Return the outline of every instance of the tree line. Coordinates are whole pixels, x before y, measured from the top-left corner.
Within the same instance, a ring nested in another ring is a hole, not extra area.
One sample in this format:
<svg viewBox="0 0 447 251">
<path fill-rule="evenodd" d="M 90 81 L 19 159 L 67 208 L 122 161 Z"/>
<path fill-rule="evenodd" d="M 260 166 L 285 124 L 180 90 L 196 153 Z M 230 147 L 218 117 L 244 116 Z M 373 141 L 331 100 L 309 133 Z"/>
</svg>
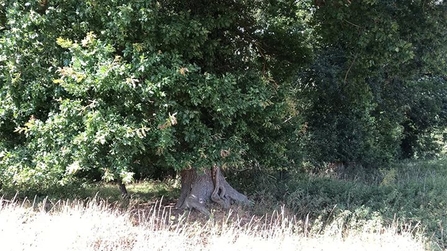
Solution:
<svg viewBox="0 0 447 251">
<path fill-rule="evenodd" d="M 446 123 L 447 2 L 440 0 L 379 0 L 271 1 L 245 0 L 222 1 L 216 0 L 170 1 L 64 0 L 16 1 L 0 0 L 0 178 L 2 187 L 23 190 L 38 190 L 70 184 L 77 181 L 114 180 L 124 183 L 137 179 L 165 176 L 173 170 L 210 168 L 216 166 L 229 170 L 256 169 L 295 171 L 305 162 L 315 164 L 342 162 L 376 168 L 399 159 L 431 157 L 439 152 Z"/>
</svg>

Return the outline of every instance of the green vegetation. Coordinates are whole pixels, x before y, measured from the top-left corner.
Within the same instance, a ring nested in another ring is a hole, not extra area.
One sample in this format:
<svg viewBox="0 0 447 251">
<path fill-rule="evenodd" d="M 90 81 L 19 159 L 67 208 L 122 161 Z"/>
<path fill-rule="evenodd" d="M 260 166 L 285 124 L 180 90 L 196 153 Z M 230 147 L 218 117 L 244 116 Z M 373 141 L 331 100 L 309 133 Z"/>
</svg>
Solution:
<svg viewBox="0 0 447 251">
<path fill-rule="evenodd" d="M 401 225 L 398 231 L 412 229 L 423 232 L 427 242 L 426 250 L 444 250 L 446 246 L 447 215 L 445 209 L 447 194 L 444 183 L 447 179 L 447 158 L 441 158 L 436 160 L 403 161 L 388 168 L 368 170 L 359 166 L 338 169 L 328 173 L 327 169 L 317 172 L 304 174 L 300 172 L 284 177 L 276 177 L 263 174 L 257 178 L 248 174 L 246 178 L 254 179 L 254 183 L 261 184 L 255 187 L 243 186 L 238 187 L 243 191 L 247 191 L 251 198 L 255 198 L 256 204 L 250 211 L 255 214 L 263 214 L 270 211 L 277 210 L 280 205 L 284 205 L 296 218 L 304 220 L 308 219 L 315 224 L 320 224 L 323 228 L 336 221 L 342 231 L 349 232 L 366 222 L 375 219 L 379 219 L 386 225 L 392 225 L 397 222 Z M 355 226 L 351 226 L 352 219 L 359 224 Z M 237 178 L 233 184 L 240 185 Z"/>
<path fill-rule="evenodd" d="M 419 161 L 405 162 L 392 168 L 378 171 L 373 175 L 369 175 L 370 181 L 366 181 L 362 177 L 356 176 L 346 179 L 342 179 L 327 177 L 308 177 L 291 181 L 288 187 L 288 192 L 285 196 L 286 207 L 302 217 L 309 214 L 311 218 L 340 221 L 340 217 L 353 217 L 367 220 L 379 217 L 388 224 L 397 221 L 405 224 L 404 228 L 409 227 L 421 226 L 426 232 L 426 237 L 430 240 L 433 250 L 443 250 L 446 244 L 447 216 L 445 208 L 447 201 L 447 193 L 445 189 L 445 182 L 447 178 L 447 159 L 443 159 L 435 161 Z M 349 232 L 350 224 L 343 225 Z"/>
<path fill-rule="evenodd" d="M 332 162 L 353 163 L 370 168 L 379 168 L 401 158 L 433 156 L 439 147 L 433 133 L 442 131 L 447 122 L 444 109 L 447 102 L 446 67 L 447 46 L 445 1 L 345 1 L 339 0 L 317 1 L 274 1 L 260 3 L 254 0 L 237 3 L 217 1 L 173 1 L 165 2 L 132 0 L 127 2 L 58 0 L 34 2 L 2 0 L 0 18 L 0 175 L 3 188 L 34 192 L 66 186 L 75 182 L 110 181 L 129 183 L 134 179 L 163 179 L 167 173 L 191 168 L 200 169 L 216 166 L 233 170 L 253 169 L 293 171 L 308 162 L 318 166 Z"/>
<path fill-rule="evenodd" d="M 315 60 L 300 73 L 298 98 L 305 104 L 304 113 L 307 129 L 305 150 L 311 161 L 322 162 L 353 162 L 374 168 L 378 168 L 396 159 L 428 156 L 433 155 L 436 148 L 432 137 L 437 128 L 443 130 L 446 124 L 445 112 L 446 96 L 446 31 L 439 23 L 445 23 L 445 1 L 436 2 L 414 1 L 333 1 L 322 1 L 326 4 L 317 9 L 313 18 L 316 34 L 314 54 Z"/>
<path fill-rule="evenodd" d="M 209 168 L 214 165 L 241 167 L 255 160 L 268 166 L 288 160 L 284 148 L 286 135 L 282 134 L 283 123 L 294 111 L 290 102 L 286 102 L 289 83 L 277 85 L 263 62 L 265 58 L 279 62 L 284 57 L 254 46 L 261 42 L 264 47 L 275 41 L 255 32 L 269 27 L 269 20 L 259 20 L 252 2 L 237 4 L 218 1 L 186 3 L 182 1 L 159 2 L 153 1 L 132 1 L 125 3 L 113 1 L 65 1 L 28 2 L 24 1 L 0 2 L 6 12 L 6 28 L 1 30 L 0 51 L 0 102 L 0 152 L 1 164 L 0 175 L 3 185 L 21 190 L 41 190 L 69 184 L 79 179 L 130 182 L 137 175 L 142 179 L 155 173 L 192 168 Z M 295 42 L 297 47 L 303 47 L 299 36 Z M 278 32 L 289 27 L 274 27 Z M 305 56 L 300 54 L 294 61 Z"/>
<path fill-rule="evenodd" d="M 273 243 L 301 245 L 300 239 L 311 242 L 327 234 L 346 244 L 353 237 L 368 242 L 360 233 L 406 239 L 408 233 L 419 247 L 442 250 L 447 248 L 445 200 L 446 160 L 441 150 L 445 146 L 447 119 L 447 0 L 289 0 L 267 1 L 174 0 L 164 1 L 140 0 L 38 0 L 0 0 L 0 192 L 2 196 L 0 216 L 30 223 L 64 218 L 71 209 L 82 217 L 92 213 L 123 225 L 121 235 L 81 241 L 82 248 L 110 249 L 114 244 L 126 249 L 158 248 L 145 246 L 148 236 L 135 233 L 147 229 L 154 235 L 167 234 L 166 243 L 190 245 L 188 231 L 198 235 L 193 237 L 206 250 L 221 241 L 235 245 L 245 237 L 253 241 L 265 237 Z M 193 208 L 208 212 L 202 204 L 211 200 L 227 208 L 232 200 L 254 205 L 236 213 L 257 218 L 275 211 L 280 215 L 265 217 L 275 223 L 271 227 L 261 222 L 242 223 L 216 208 L 212 208 L 209 221 L 177 221 L 183 212 L 165 213 L 179 197 L 178 208 Z M 158 216 L 135 219 L 146 206 Z M 202 241 L 206 234 L 216 238 L 216 243 Z M 111 225 L 100 231 L 112 235 Z M 19 204 L 33 197 L 32 205 Z M 179 235 L 178 242 L 172 241 L 172 235 Z M 249 200 L 232 187 L 250 196 Z"/>
<path fill-rule="evenodd" d="M 173 180 L 163 182 L 157 181 L 145 181 L 128 185 L 130 199 L 122 199 L 119 191 L 115 185 L 104 184 L 87 186 L 77 190 L 76 197 L 72 197 L 72 190 L 60 191 L 59 198 L 55 195 L 33 199 L 34 206 L 26 203 L 21 212 L 31 206 L 37 213 L 45 208 L 50 217 L 71 212 L 86 214 L 92 210 L 96 213 L 103 213 L 112 219 L 136 222 L 155 231 L 166 228 L 170 235 L 174 235 L 180 226 L 176 225 L 151 226 L 157 222 L 178 223 L 179 217 L 193 225 L 184 224 L 180 227 L 191 227 L 207 233 L 230 245 L 241 245 L 231 234 L 240 234 L 249 238 L 257 238 L 267 231 L 267 240 L 277 242 L 280 237 L 296 243 L 294 238 L 308 238 L 302 244 L 308 245 L 322 238 L 336 245 L 348 246 L 369 245 L 367 249 L 372 249 L 381 242 L 394 248 L 402 243 L 392 243 L 393 238 L 414 239 L 407 245 L 421 245 L 410 249 L 443 250 L 446 245 L 447 215 L 445 209 L 447 201 L 447 193 L 444 188 L 447 177 L 447 159 L 426 161 L 408 161 L 397 164 L 391 168 L 378 170 L 365 175 L 365 170 L 350 171 L 345 175 L 326 173 L 293 176 L 281 181 L 265 182 L 264 190 L 258 189 L 252 191 L 247 194 L 257 202 L 252 207 L 236 208 L 229 212 L 213 206 L 211 219 L 207 220 L 197 213 L 173 209 L 173 204 L 179 193 L 179 185 Z M 27 199 L 19 194 L 15 196 L 16 204 L 6 204 L 0 211 L 0 219 Z M 4 201 L 14 201 L 13 197 L 4 197 Z M 278 245 L 286 248 L 290 243 L 286 242 Z M 272 186 L 283 182 L 282 188 Z M 317 247 L 307 247 L 302 250 L 312 250 Z M 280 195 L 271 192 L 281 190 Z M 370 244 L 366 238 L 375 240 Z M 165 211 L 156 213 L 150 210 Z M 261 225 L 271 222 L 275 222 L 270 225 Z M 280 232 L 286 235 L 276 236 Z M 172 243 L 181 245 L 181 241 Z M 19 214 L 13 217 L 24 217 Z M 168 244 L 172 240 L 164 240 Z M 65 198 L 72 198 L 68 202 Z M 128 229 L 124 231 L 138 231 Z M 194 234 L 194 238 L 200 238 Z"/>
</svg>

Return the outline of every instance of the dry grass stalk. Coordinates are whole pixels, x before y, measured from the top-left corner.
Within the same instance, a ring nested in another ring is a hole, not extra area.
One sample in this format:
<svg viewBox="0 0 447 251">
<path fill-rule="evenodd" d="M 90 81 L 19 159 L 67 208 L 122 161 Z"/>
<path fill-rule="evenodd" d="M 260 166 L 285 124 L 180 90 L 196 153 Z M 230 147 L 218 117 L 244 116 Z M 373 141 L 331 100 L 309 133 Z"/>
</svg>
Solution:
<svg viewBox="0 0 447 251">
<path fill-rule="evenodd" d="M 3 250 L 162 250 L 424 250 L 424 242 L 414 234 L 415 228 L 398 233 L 395 226 L 384 226 L 376 222 L 359 229 L 346 230 L 335 221 L 323 229 L 317 224 L 312 225 L 308 222 L 303 222 L 287 214 L 284 208 L 268 216 L 260 217 L 249 217 L 227 212 L 217 212 L 208 220 L 195 220 L 189 213 L 180 214 L 159 203 L 146 209 L 121 210 L 102 200 L 93 199 L 89 201 L 58 201 L 53 204 L 47 201 L 41 203 L 9 201 L 0 199 L 0 241 Z"/>
</svg>

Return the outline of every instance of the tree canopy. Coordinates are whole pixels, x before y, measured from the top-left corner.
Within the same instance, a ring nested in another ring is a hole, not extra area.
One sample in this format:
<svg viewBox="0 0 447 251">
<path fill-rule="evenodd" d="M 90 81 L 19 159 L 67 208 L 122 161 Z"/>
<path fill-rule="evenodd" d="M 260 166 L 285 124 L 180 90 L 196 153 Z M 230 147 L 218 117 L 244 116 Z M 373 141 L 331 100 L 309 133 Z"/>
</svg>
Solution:
<svg viewBox="0 0 447 251">
<path fill-rule="evenodd" d="M 375 165 L 402 157 L 407 158 L 432 153 L 433 134 L 437 130 L 443 131 L 446 121 L 445 114 L 446 46 L 446 4 L 442 1 L 323 1 L 316 9 L 312 20 L 315 30 L 315 59 L 311 65 L 302 71 L 299 84 L 301 93 L 299 97 L 306 101 L 305 116 L 309 126 L 308 147 L 314 159 L 321 161 L 337 161 L 348 162 L 352 161 L 368 165 Z"/>
<path fill-rule="evenodd" d="M 64 0 L 18 1 L 0 0 L 0 177 L 4 186 L 22 189 L 38 189 L 67 184 L 77 179 L 130 181 L 136 177 L 143 177 L 170 169 L 209 168 L 214 165 L 231 168 L 295 169 L 302 161 L 321 162 L 351 162 L 371 166 L 402 158 L 428 155 L 437 141 L 433 133 L 442 133 L 445 125 L 446 83 L 447 14 L 445 1 L 421 0 L 412 1 L 396 0 L 256 1 L 203 1 L 168 1 Z"/>
</svg>

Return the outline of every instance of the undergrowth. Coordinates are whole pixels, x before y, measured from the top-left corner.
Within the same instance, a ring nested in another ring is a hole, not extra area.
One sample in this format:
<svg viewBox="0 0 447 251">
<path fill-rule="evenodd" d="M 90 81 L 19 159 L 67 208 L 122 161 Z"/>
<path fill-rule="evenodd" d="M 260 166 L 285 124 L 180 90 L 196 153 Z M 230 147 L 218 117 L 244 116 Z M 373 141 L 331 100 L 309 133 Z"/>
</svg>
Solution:
<svg viewBox="0 0 447 251">
<path fill-rule="evenodd" d="M 304 175 L 300 173 L 291 176 L 284 180 L 276 179 L 276 182 L 262 183 L 265 187 L 254 192 L 254 197 L 262 198 L 269 195 L 268 200 L 260 199 L 263 208 L 274 207 L 270 202 L 274 201 L 278 204 L 284 204 L 293 214 L 302 219 L 310 219 L 316 222 L 336 222 L 345 221 L 342 225 L 346 232 L 353 228 L 349 221 L 354 218 L 358 221 L 366 221 L 373 220 L 378 217 L 386 224 L 392 224 L 397 220 L 402 223 L 398 231 L 406 231 L 416 226 L 422 226 L 429 241 L 431 250 L 447 250 L 447 191 L 445 187 L 447 179 L 447 159 L 443 159 L 402 162 L 391 167 L 377 170 L 366 170 L 361 167 L 353 167 L 348 173 L 341 176 L 324 173 L 320 174 Z"/>
<path fill-rule="evenodd" d="M 169 232 L 174 228 L 179 230 L 182 234 L 187 232 L 201 235 L 203 237 L 188 237 L 200 242 L 204 250 L 210 249 L 209 238 L 202 239 L 212 231 L 217 242 L 226 242 L 228 246 L 241 241 L 240 235 L 254 241 L 264 236 L 276 238 L 278 229 L 268 228 L 265 222 L 260 225 L 261 220 L 271 219 L 269 224 L 292 224 L 293 228 L 287 228 L 286 236 L 280 235 L 282 239 L 290 239 L 292 243 L 297 244 L 296 236 L 310 238 L 305 240 L 307 244 L 330 233 L 331 237 L 343 242 L 365 231 L 374 238 L 383 238 L 382 233 L 392 233 L 393 238 L 409 235 L 427 250 L 445 250 L 447 246 L 447 209 L 447 191 L 444 186 L 447 179 L 447 159 L 402 162 L 389 168 L 366 170 L 358 166 L 341 176 L 324 173 L 311 175 L 300 172 L 277 175 L 273 173 L 250 172 L 242 173 L 239 178 L 228 176 L 230 183 L 239 190 L 247 194 L 255 203 L 253 207 L 237 211 L 230 217 L 226 211 L 212 210 L 215 214 L 210 221 L 203 221 L 200 215 L 190 217 L 188 223 L 182 223 L 186 216 L 178 212 L 172 213 L 172 206 L 179 194 L 179 189 L 175 179 L 165 182 L 151 181 L 139 182 L 127 186 L 131 197 L 123 201 L 116 185 L 110 184 L 82 184 L 72 189 L 68 187 L 46 195 L 42 192 L 33 197 L 34 210 L 32 214 L 26 208 L 31 205 L 21 207 L 19 201 L 26 201 L 27 194 L 19 194 L 14 197 L 13 193 L 4 193 L 1 215 L 9 211 L 28 212 L 18 217 L 38 216 L 35 204 L 44 200 L 47 208 L 43 214 L 49 219 L 69 210 L 80 210 L 83 215 L 93 208 L 107 213 L 108 217 L 114 215 L 125 222 L 135 224 L 130 227 L 132 235 L 141 236 L 133 232 L 148 228 L 148 222 L 168 225 L 161 225 L 166 238 L 173 238 L 178 232 Z M 158 214 L 162 209 L 171 211 L 153 218 L 154 206 L 163 196 L 163 205 L 159 202 Z M 214 224 L 210 230 L 210 224 L 216 222 L 232 229 L 219 230 L 219 236 Z M 92 197 L 100 198 L 100 207 L 93 207 Z M 272 215 L 280 215 L 287 221 L 280 221 Z M 233 240 L 220 239 L 225 231 L 227 236 Z M 182 228 L 192 226 L 197 229 L 179 229 L 181 223 Z M 264 229 L 261 234 L 253 229 Z M 247 229 L 247 223 L 256 224 Z M 26 225 L 22 227 L 34 227 L 34 225 Z"/>
</svg>

